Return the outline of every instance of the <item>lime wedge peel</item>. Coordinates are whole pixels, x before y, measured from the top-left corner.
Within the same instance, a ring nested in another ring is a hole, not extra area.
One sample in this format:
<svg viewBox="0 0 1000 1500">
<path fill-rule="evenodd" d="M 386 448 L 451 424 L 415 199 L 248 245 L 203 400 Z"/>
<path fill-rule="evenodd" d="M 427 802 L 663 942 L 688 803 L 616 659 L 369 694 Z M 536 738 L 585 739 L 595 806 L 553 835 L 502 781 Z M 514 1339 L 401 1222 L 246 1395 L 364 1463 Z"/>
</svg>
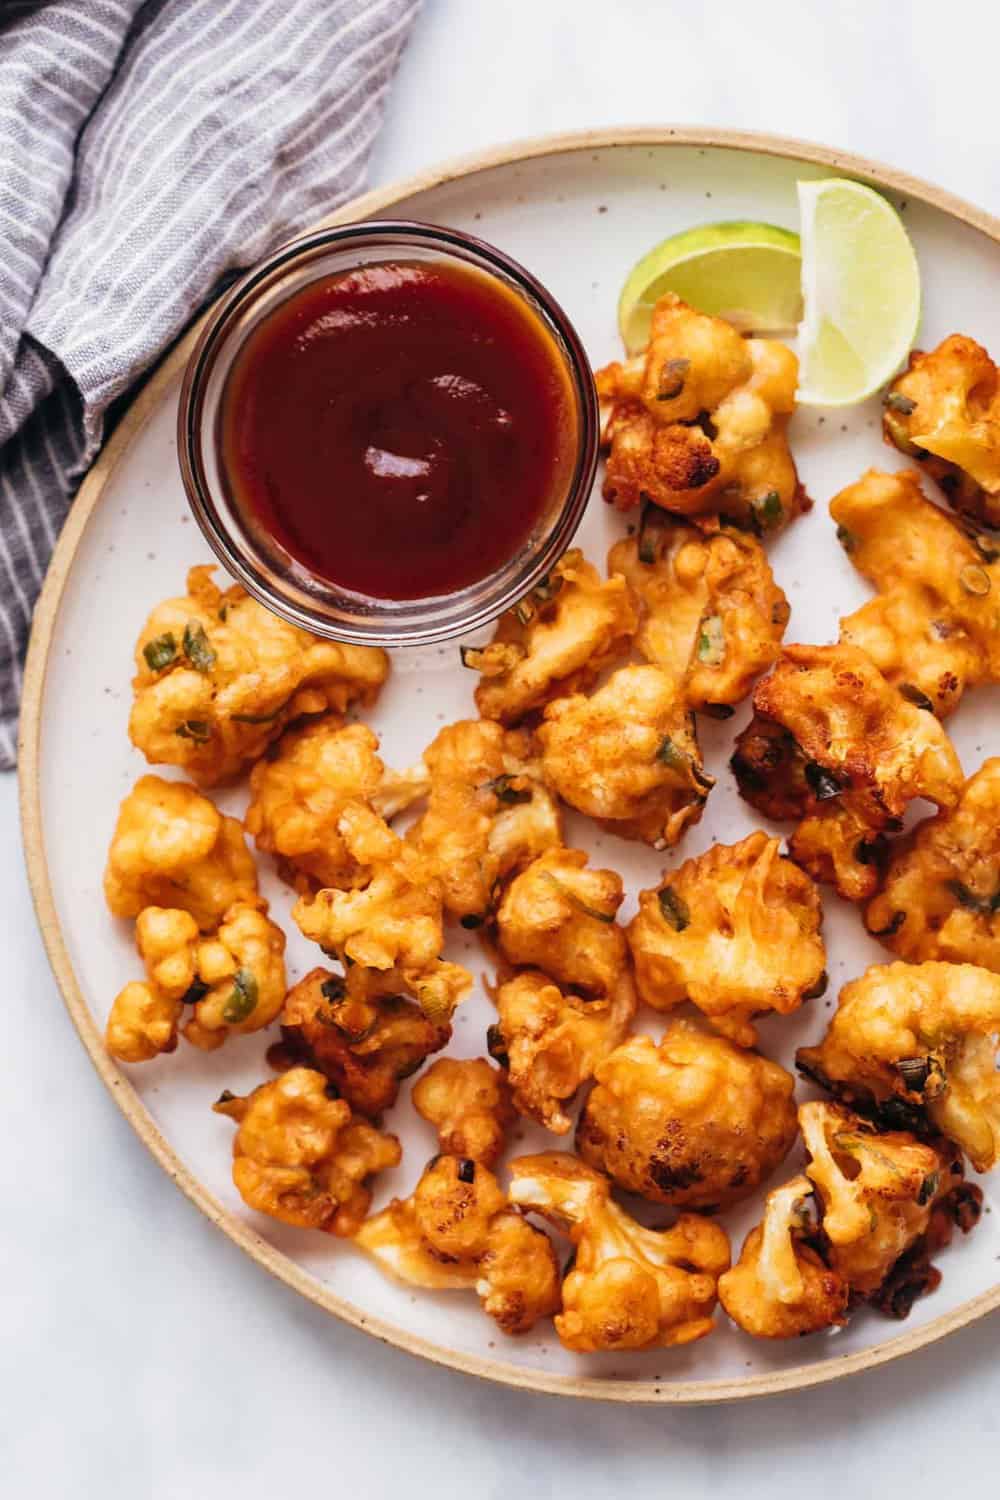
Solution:
<svg viewBox="0 0 1000 1500">
<path fill-rule="evenodd" d="M 920 319 L 920 278 L 916 255 L 900 217 L 886 199 L 872 189 L 846 178 L 798 182 L 801 223 L 803 316 L 799 329 L 800 375 L 798 401 L 802 405 L 845 406 L 863 401 L 892 379 L 913 345 Z"/>
<path fill-rule="evenodd" d="M 673 291 L 697 309 L 727 318 L 743 331 L 775 335 L 793 332 L 802 314 L 799 235 L 779 226 L 747 221 L 727 221 L 688 230 L 667 238 L 644 255 L 627 277 L 619 299 L 618 318 L 622 339 L 630 356 L 642 350 L 648 342 L 653 305 L 666 291 Z"/>
</svg>

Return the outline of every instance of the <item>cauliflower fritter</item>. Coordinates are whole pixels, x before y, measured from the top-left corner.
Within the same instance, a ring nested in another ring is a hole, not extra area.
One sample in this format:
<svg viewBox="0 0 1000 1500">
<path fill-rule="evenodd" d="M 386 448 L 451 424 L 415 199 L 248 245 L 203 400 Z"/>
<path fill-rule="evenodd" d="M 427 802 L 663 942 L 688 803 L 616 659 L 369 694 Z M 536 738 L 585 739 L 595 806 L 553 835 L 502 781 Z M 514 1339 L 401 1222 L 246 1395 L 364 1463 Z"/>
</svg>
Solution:
<svg viewBox="0 0 1000 1500">
<path fill-rule="evenodd" d="M 954 508 L 980 518 L 992 527 L 1000 526 L 1000 373 L 985 349 L 968 336 L 953 334 L 928 353 L 912 352 L 907 370 L 895 380 L 886 397 L 883 424 L 885 440 L 916 461 L 937 482 Z"/>
<path fill-rule="evenodd" d="M 773 1172 L 787 1154 L 797 1133 L 793 1077 L 776 1063 L 680 1020 L 673 1022 L 658 1045 L 649 1036 L 631 1036 L 595 1068 L 596 1083 L 587 1100 L 577 1129 L 576 1146 L 584 1161 L 608 1174 L 617 1185 L 657 1203 L 712 1212 L 727 1207 L 750 1193 Z"/>
<path fill-rule="evenodd" d="M 997 628 L 997 602 L 1000 598 L 1000 552 L 970 523 L 961 524 L 923 496 L 918 476 L 909 470 L 890 475 L 870 469 L 859 481 L 837 494 L 829 505 L 842 544 L 859 572 L 879 591 L 876 596 L 841 622 L 841 640 L 865 650 L 890 683 L 912 701 L 945 717 L 957 707 L 966 688 L 1000 679 L 1000 632 Z"/>
<path fill-rule="evenodd" d="M 652 664 L 621 667 L 590 697 L 579 694 L 559 699 L 549 705 L 538 733 L 544 778 L 570 806 L 600 821 L 621 837 L 641 840 L 660 850 L 675 845 L 687 827 L 699 821 L 715 779 L 705 773 L 693 719 L 668 674 Z"/>
<path fill-rule="evenodd" d="M 620 576 L 604 580 L 579 549 L 571 549 L 562 557 L 546 580 L 527 598 L 500 617 L 492 642 L 482 648 L 462 648 L 462 664 L 481 674 L 474 698 L 481 717 L 513 725 L 554 698 L 587 686 L 628 648 L 638 622 L 638 604 L 628 584 Z"/>
<path fill-rule="evenodd" d="M 337 822 L 337 830 L 350 857 L 369 872 L 367 883 L 349 891 L 321 888 L 312 899 L 300 898 L 291 914 L 302 932 L 347 967 L 351 964 L 382 971 L 398 969 L 408 989 L 431 1018 L 446 1021 L 473 980 L 462 967 L 442 961 L 440 956 L 444 943 L 442 893 L 440 883 L 431 875 L 425 857 L 412 845 L 399 838 L 373 809 L 360 802 L 347 803 Z"/>
<path fill-rule="evenodd" d="M 210 801 L 188 783 L 170 782 L 154 775 L 143 775 L 122 803 L 110 847 L 104 879 L 104 894 L 113 916 L 136 918 L 147 905 L 179 908 L 191 913 L 202 932 L 214 929 L 231 906 L 238 901 L 254 902 L 257 897 L 257 877 L 253 859 L 245 843 L 242 826 L 236 819 L 222 816 Z"/>
<path fill-rule="evenodd" d="M 825 988 L 825 951 L 821 935 L 822 906 L 812 878 L 780 854 L 780 841 L 758 830 L 734 846 L 715 845 L 663 877 L 659 887 L 639 893 L 639 911 L 625 931 L 635 964 L 636 985 L 641 999 L 657 1010 L 668 1010 L 690 999 L 719 1032 L 743 1046 L 754 1047 L 757 1038 L 751 1017 L 763 1011 L 791 1012 Z"/>
<path fill-rule="evenodd" d="M 528 1331 L 539 1319 L 549 1316 L 559 1308 L 559 1271 L 549 1238 L 511 1209 L 492 1172 L 475 1160 L 447 1155 L 437 1157 L 429 1164 L 410 1199 L 396 1200 L 362 1226 L 356 1238 L 357 1245 L 371 1255 L 382 1270 L 411 1285 L 438 1290 L 475 1288 L 484 1309 L 507 1335 Z"/>
<path fill-rule="evenodd" d="M 611 994 L 628 962 L 625 935 L 614 918 L 624 896 L 621 878 L 615 871 L 589 868 L 585 851 L 555 847 L 538 857 L 506 888 L 496 916 L 497 939 L 501 954 L 512 965 L 538 966 L 559 983 L 594 999 Z"/>
<path fill-rule="evenodd" d="M 768 1193 L 762 1222 L 749 1232 L 736 1265 L 719 1277 L 718 1296 L 725 1312 L 743 1330 L 754 1337 L 774 1339 L 798 1337 L 846 1323 L 850 1290 L 846 1282 L 826 1264 L 816 1247 L 818 1240 L 814 1187 L 806 1177 L 799 1176 Z"/>
<path fill-rule="evenodd" d="M 381 1132 L 367 1122 L 354 1119 L 347 1101 L 329 1098 L 327 1079 L 320 1073 L 300 1066 L 256 1088 L 245 1098 L 224 1093 L 213 1109 L 238 1123 L 234 1144 L 233 1181 L 246 1205 L 296 1227 L 313 1228 L 344 1237 L 353 1236 L 364 1221 L 371 1199 L 370 1180 L 378 1171 L 398 1165 L 402 1152 L 397 1137 Z"/>
<path fill-rule="evenodd" d="M 933 714 L 900 696 L 861 649 L 843 643 L 833 646 L 787 645 L 774 671 L 758 683 L 753 696 L 755 717 L 738 739 L 731 764 L 743 797 L 766 816 L 803 819 L 788 843 L 793 857 L 819 881 L 831 881 L 846 899 L 860 902 L 874 894 L 886 830 L 897 831 L 909 801 L 922 797 L 943 808 L 956 803 L 963 780 L 960 763 L 948 736 Z"/>
<path fill-rule="evenodd" d="M 618 541 L 608 554 L 609 573 L 625 576 L 645 607 L 635 644 L 645 657 L 671 676 L 677 695 L 687 707 L 728 717 L 724 710 L 746 697 L 754 679 L 776 662 L 790 611 L 784 593 L 777 587 L 761 543 L 732 529 L 706 533 L 648 506 L 639 536 Z"/>
<path fill-rule="evenodd" d="M 182 1029 L 186 1040 L 204 1050 L 214 1050 L 232 1034 L 252 1033 L 269 1025 L 280 1012 L 287 986 L 284 962 L 285 934 L 266 916 L 266 903 L 236 903 L 226 914 L 215 935 L 202 940 L 198 945 L 195 986 L 184 998 L 193 1007 L 191 1018 Z"/>
<path fill-rule="evenodd" d="M 872 1298 L 882 1290 L 899 1262 L 927 1232 L 938 1205 L 954 1204 L 956 1188 L 977 1218 L 979 1191 L 964 1184 L 961 1158 L 943 1142 L 937 1146 L 919 1142 L 907 1132 L 877 1132 L 871 1124 L 841 1106 L 808 1102 L 799 1109 L 799 1122 L 810 1161 L 804 1170 L 819 1194 L 826 1263 L 847 1283 L 854 1298 Z M 918 1293 L 930 1289 L 920 1277 L 903 1311 L 903 1279 L 894 1278 L 895 1315 L 904 1317 Z"/>
<path fill-rule="evenodd" d="M 143 628 L 135 650 L 134 700 L 129 723 L 129 737 L 150 763 L 181 766 L 201 786 L 235 778 L 296 718 L 330 709 L 342 713 L 352 702 L 372 703 L 388 674 L 389 662 L 384 650 L 325 641 L 278 618 L 235 585 L 222 592 L 212 580 L 213 565 L 191 568 L 187 578 L 188 595 L 157 604 Z"/>
<path fill-rule="evenodd" d="M 871 968 L 841 991 L 838 1007 L 819 1046 L 800 1048 L 795 1059 L 800 1070 L 822 1086 L 887 1127 L 901 1126 L 925 1134 L 929 1127 L 958 1144 L 979 1172 L 991 1168 L 1000 1154 L 1000 1076 L 996 1067 L 997 1035 L 1000 1031 L 1000 977 L 976 966 L 931 962 L 914 965 L 899 962 Z"/>
<path fill-rule="evenodd" d="M 322 1072 L 356 1112 L 373 1118 L 395 1103 L 401 1081 L 414 1073 L 428 1056 L 446 1045 L 451 1035 L 450 1024 L 432 1021 L 411 999 L 390 989 L 396 976 L 354 965 L 343 979 L 317 966 L 287 992 L 280 1016 L 284 1054 Z"/>
<path fill-rule="evenodd" d="M 179 1023 L 186 1005 L 192 1008 L 182 1031 L 186 1039 L 203 1050 L 216 1050 L 232 1032 L 251 1032 L 269 1025 L 280 1009 L 285 991 L 284 934 L 266 915 L 266 903 L 258 900 L 251 903 L 237 902 L 228 910 L 214 935 L 202 937 L 193 918 L 187 911 L 150 906 L 141 912 L 136 923 L 136 942 L 147 969 L 148 982 L 127 984 L 113 1002 L 106 1031 L 106 1044 L 112 1055 L 129 1062 L 144 1061 L 176 1049 Z"/>
<path fill-rule="evenodd" d="M 923 820 L 893 846 L 881 889 L 865 910 L 867 929 L 900 957 L 917 964 L 929 960 L 972 964 L 1000 973 L 1000 758 L 989 759 L 965 784 L 956 807 Z"/>
<path fill-rule="evenodd" d="M 550 847 L 561 844 L 561 817 L 557 804 L 539 779 L 539 766 L 533 756 L 528 735 L 506 730 L 494 720 L 463 720 L 445 727 L 423 755 L 431 783 L 426 813 L 407 833 L 407 840 L 421 852 L 442 887 L 445 910 L 462 919 L 465 926 L 479 926 L 491 910 L 496 885 Z"/>
<path fill-rule="evenodd" d="M 650 344 L 644 353 L 598 370 L 595 377 L 602 408 L 602 439 L 608 451 L 603 498 L 625 511 L 648 499 L 669 512 L 686 515 L 723 512 L 760 533 L 777 528 L 809 507 L 787 441 L 787 426 L 794 408 L 799 363 L 788 347 L 774 341 L 742 338 L 727 321 L 695 311 L 673 293 L 666 293 L 653 308 Z"/>
<path fill-rule="evenodd" d="M 347 803 L 356 800 L 371 804 L 383 817 L 390 818 L 427 793 L 428 776 L 422 765 L 403 773 L 388 772 L 378 754 L 378 737 L 364 724 L 345 725 L 337 715 L 327 715 L 285 733 L 254 767 L 250 777 L 251 799 L 245 818 L 246 831 L 255 839 L 258 848 L 277 857 L 280 874 L 303 895 L 322 887 L 349 888 L 364 874 L 348 852 L 336 826 Z"/>
<path fill-rule="evenodd" d="M 113 1002 L 105 1032 L 105 1044 L 109 1053 L 119 1060 L 131 1063 L 147 1061 L 176 1049 L 178 1036 L 178 1024 L 182 1009 L 181 1001 L 170 996 L 153 984 L 133 980 L 124 986 Z"/>
<path fill-rule="evenodd" d="M 502 1070 L 493 1067 L 485 1058 L 467 1059 L 441 1058 L 434 1063 L 414 1085 L 411 1096 L 415 1110 L 436 1129 L 442 1153 L 468 1159 L 492 1168 L 502 1153 L 508 1128 L 516 1118 L 507 1081 Z"/>
<path fill-rule="evenodd" d="M 541 1214 L 568 1235 L 575 1248 L 572 1268 L 562 1286 L 562 1312 L 554 1319 L 557 1332 L 565 1348 L 582 1352 L 670 1347 L 698 1340 L 712 1331 L 718 1278 L 730 1263 L 728 1238 L 719 1226 L 694 1214 L 682 1214 L 672 1228 L 663 1231 L 643 1228 L 611 1199 L 609 1180 L 567 1153 L 552 1152 L 515 1159 L 511 1164 L 510 1200 L 525 1210 Z"/>
<path fill-rule="evenodd" d="M 567 1134 L 573 1123 L 565 1107 L 602 1061 L 625 1037 L 636 1010 L 635 990 L 627 966 L 623 965 L 611 991 L 599 998 L 584 998 L 563 990 L 540 971 L 528 969 L 500 986 L 497 995 L 498 1021 L 488 1032 L 490 1054 L 506 1068 L 517 1111 L 557 1134 Z"/>
</svg>

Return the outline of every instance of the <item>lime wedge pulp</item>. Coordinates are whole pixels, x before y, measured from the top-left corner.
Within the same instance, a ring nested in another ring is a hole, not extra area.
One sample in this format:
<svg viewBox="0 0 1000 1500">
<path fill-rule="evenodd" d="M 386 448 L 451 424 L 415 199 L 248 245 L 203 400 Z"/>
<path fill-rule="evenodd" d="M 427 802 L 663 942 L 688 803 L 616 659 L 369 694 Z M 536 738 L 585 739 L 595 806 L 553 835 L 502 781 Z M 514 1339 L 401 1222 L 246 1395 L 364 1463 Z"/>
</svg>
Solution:
<svg viewBox="0 0 1000 1500">
<path fill-rule="evenodd" d="M 900 217 L 886 199 L 872 189 L 851 180 L 834 178 L 798 182 L 801 225 L 803 317 L 799 330 L 800 379 L 798 397 L 800 404 L 834 406 L 855 404 L 875 392 L 894 375 L 912 346 L 920 319 L 920 277 L 915 253 Z"/>
<path fill-rule="evenodd" d="M 638 353 L 648 342 L 653 304 L 666 292 L 671 290 L 696 309 L 723 317 L 745 332 L 785 335 L 793 331 L 801 316 L 800 263 L 799 235 L 775 225 L 745 221 L 728 221 L 699 227 L 673 235 L 650 250 L 632 269 L 621 292 L 618 309 L 619 329 L 628 354 Z"/>
</svg>

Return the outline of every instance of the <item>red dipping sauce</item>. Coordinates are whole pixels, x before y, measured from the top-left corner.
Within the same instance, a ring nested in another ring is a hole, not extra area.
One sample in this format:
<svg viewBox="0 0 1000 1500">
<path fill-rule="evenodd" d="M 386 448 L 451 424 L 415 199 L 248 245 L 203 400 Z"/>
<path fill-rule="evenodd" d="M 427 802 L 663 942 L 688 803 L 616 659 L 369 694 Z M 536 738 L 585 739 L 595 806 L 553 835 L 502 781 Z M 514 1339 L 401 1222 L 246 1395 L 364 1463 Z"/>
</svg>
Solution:
<svg viewBox="0 0 1000 1500">
<path fill-rule="evenodd" d="M 220 413 L 221 468 L 234 505 L 314 575 L 345 590 L 377 599 L 408 600 L 455 592 L 492 574 L 518 552 L 553 504 L 561 503 L 573 474 L 580 437 L 574 395 L 563 355 L 541 318 L 499 280 L 470 268 L 433 260 L 376 264 L 316 281 L 294 294 L 249 335 L 228 376 Z"/>
</svg>

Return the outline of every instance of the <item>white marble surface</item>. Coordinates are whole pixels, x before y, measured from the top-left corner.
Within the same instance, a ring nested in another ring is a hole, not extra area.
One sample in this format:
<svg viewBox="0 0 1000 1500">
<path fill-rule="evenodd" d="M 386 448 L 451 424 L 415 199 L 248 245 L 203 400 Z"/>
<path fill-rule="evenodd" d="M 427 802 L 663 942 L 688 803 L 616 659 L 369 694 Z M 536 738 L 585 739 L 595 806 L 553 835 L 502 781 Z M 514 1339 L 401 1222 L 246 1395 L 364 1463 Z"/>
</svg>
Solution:
<svg viewBox="0 0 1000 1500">
<path fill-rule="evenodd" d="M 326 1318 L 249 1263 L 170 1186 L 100 1087 L 64 1013 L 37 936 L 22 868 L 14 778 L 0 779 L 0 911 L 4 916 L 6 982 L 0 1007 L 0 1491 L 9 1496 L 157 1499 L 286 1496 L 299 1487 L 374 1500 L 398 1494 L 464 1493 L 474 1500 L 510 1495 L 604 1497 L 612 1487 L 642 1496 L 791 1496 L 806 1488 L 818 1500 L 846 1494 L 921 1497 L 993 1481 L 1000 1415 L 996 1317 L 887 1370 L 807 1394 L 741 1407 L 670 1411 L 575 1404 L 503 1391 L 416 1362 Z M 662 0 L 508 0 L 429 0 L 403 67 L 373 167 L 374 183 L 408 174 L 439 159 L 522 135 L 587 126 L 668 121 L 760 128 L 837 144 L 909 168 L 1000 213 L 994 66 L 987 5 L 969 0 L 950 35 L 941 6 L 900 0 L 795 0 L 751 6 L 720 0 L 709 9 Z"/>
</svg>

